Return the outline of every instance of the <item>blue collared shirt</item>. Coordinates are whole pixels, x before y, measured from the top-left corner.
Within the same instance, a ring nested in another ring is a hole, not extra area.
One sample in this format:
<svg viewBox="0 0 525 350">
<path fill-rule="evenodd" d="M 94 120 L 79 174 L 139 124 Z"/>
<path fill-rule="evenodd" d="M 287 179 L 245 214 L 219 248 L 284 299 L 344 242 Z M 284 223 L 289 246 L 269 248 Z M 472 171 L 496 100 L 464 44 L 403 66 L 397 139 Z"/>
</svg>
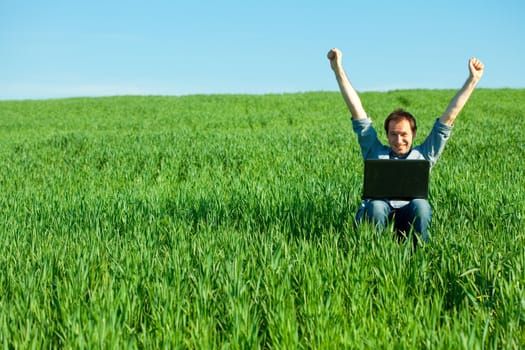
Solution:
<svg viewBox="0 0 525 350">
<path fill-rule="evenodd" d="M 382 144 L 378 139 L 376 131 L 373 126 L 370 117 L 363 119 L 352 119 L 353 130 L 357 135 L 362 154 L 364 160 L 369 159 L 424 159 L 429 161 L 432 168 L 441 154 L 448 139 L 451 133 L 452 127 L 442 123 L 437 118 L 431 131 L 422 144 L 411 148 L 408 154 L 402 157 L 396 156 L 392 151 L 391 147 Z M 389 201 L 394 208 L 398 208 L 408 203 L 405 201 Z"/>
</svg>

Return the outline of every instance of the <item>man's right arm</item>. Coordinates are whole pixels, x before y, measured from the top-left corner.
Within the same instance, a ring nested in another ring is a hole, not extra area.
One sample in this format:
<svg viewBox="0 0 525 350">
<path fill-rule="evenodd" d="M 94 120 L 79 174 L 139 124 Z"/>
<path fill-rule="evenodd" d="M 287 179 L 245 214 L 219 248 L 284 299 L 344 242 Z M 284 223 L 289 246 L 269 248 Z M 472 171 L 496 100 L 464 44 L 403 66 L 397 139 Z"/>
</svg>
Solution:
<svg viewBox="0 0 525 350">
<path fill-rule="evenodd" d="M 364 119 L 368 117 L 363 107 L 360 99 L 356 91 L 351 84 L 342 66 L 342 54 L 340 50 L 335 48 L 328 52 L 327 56 L 330 61 L 331 68 L 334 72 L 342 95 L 348 107 L 353 119 Z"/>
</svg>

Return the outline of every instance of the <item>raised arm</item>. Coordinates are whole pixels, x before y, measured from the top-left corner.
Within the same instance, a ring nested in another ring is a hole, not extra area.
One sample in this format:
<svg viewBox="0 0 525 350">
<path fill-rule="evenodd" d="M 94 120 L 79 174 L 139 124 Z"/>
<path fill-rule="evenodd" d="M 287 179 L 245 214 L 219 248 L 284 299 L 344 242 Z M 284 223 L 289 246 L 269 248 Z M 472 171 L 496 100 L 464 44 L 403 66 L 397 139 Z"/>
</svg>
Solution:
<svg viewBox="0 0 525 350">
<path fill-rule="evenodd" d="M 470 97 L 476 86 L 479 81 L 483 75 L 484 67 L 483 63 L 479 60 L 475 58 L 471 58 L 469 61 L 469 76 L 467 80 L 462 87 L 451 101 L 444 114 L 440 117 L 440 121 L 444 124 L 451 126 L 458 115 Z"/>
<path fill-rule="evenodd" d="M 351 84 L 342 66 L 342 54 L 340 50 L 335 48 L 328 52 L 327 56 L 330 61 L 331 67 L 335 74 L 342 95 L 348 107 L 353 119 L 363 119 L 368 117 L 363 107 L 360 99 L 356 91 Z"/>
</svg>

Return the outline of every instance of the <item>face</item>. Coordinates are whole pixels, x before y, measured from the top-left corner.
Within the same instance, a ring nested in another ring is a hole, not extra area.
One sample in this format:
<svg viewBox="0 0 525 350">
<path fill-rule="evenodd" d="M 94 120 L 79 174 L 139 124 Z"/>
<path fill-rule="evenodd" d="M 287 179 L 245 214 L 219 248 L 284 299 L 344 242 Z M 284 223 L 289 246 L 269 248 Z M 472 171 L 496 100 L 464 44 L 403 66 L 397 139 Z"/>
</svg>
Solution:
<svg viewBox="0 0 525 350">
<path fill-rule="evenodd" d="M 414 136 L 411 129 L 409 121 L 405 119 L 402 119 L 398 121 L 390 121 L 387 135 L 389 143 L 394 153 L 398 156 L 402 156 L 407 154 L 410 150 Z"/>
</svg>

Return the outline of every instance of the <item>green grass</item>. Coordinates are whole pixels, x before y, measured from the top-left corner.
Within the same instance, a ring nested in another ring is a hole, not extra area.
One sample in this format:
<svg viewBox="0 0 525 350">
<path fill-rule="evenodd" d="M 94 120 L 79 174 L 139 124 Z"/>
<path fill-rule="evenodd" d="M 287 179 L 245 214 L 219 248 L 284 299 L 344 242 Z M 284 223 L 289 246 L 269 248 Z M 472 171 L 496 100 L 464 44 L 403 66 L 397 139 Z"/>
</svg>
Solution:
<svg viewBox="0 0 525 350">
<path fill-rule="evenodd" d="M 85 98 L 37 101 L 0 101 L 0 209 L 3 215 L 0 224 L 0 346 L 7 348 L 335 348 L 417 348 L 446 349 L 521 348 L 525 346 L 525 199 L 524 192 L 525 120 L 525 90 L 482 90 L 477 90 L 457 120 L 450 141 L 432 173 L 430 202 L 434 210 L 431 243 L 413 253 L 409 244 L 399 244 L 386 233 L 378 238 L 371 227 L 354 228 L 353 219 L 360 201 L 363 161 L 341 96 L 331 92 L 257 96 L 241 95 Z M 362 94 L 362 99 L 380 134 L 384 117 L 394 108 L 404 107 L 418 117 L 419 144 L 456 91 L 447 90 L 409 90 Z"/>
</svg>

